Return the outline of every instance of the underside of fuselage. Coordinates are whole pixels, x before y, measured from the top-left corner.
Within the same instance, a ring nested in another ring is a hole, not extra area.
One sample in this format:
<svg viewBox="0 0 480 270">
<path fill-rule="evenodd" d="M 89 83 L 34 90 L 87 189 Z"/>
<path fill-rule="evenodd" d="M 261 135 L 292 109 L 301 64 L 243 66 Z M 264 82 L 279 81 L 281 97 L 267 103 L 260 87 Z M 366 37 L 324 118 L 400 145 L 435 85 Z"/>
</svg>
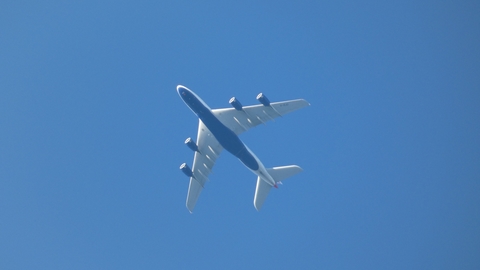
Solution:
<svg viewBox="0 0 480 270">
<path fill-rule="evenodd" d="M 245 166 L 253 171 L 257 171 L 260 167 L 257 160 L 234 132 L 220 122 L 212 113 L 208 105 L 190 90 L 182 87 L 178 87 L 177 90 L 181 97 L 187 105 L 199 118 L 212 133 L 223 148 L 239 159 Z"/>
</svg>

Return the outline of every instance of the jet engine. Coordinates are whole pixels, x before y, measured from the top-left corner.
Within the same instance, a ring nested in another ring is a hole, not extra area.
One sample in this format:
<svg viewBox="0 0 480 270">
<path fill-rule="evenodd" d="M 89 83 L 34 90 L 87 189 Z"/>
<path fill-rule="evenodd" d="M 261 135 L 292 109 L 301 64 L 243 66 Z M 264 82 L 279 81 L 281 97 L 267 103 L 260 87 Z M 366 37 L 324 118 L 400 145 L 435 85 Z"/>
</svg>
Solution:
<svg viewBox="0 0 480 270">
<path fill-rule="evenodd" d="M 256 98 L 259 102 L 265 106 L 270 106 L 270 102 L 266 96 L 262 93 L 261 93 L 259 94 L 258 94 Z"/>
<path fill-rule="evenodd" d="M 195 143 L 193 139 L 189 137 L 185 140 L 185 144 L 193 151 L 199 152 L 197 144 Z"/>
<path fill-rule="evenodd" d="M 241 111 L 243 106 L 242 105 L 239 101 L 239 100 L 234 97 L 232 97 L 229 101 L 229 102 L 236 110 Z"/>
<path fill-rule="evenodd" d="M 180 165 L 180 169 L 183 173 L 189 177 L 193 177 L 193 173 L 189 166 L 185 163 L 184 163 Z"/>
</svg>

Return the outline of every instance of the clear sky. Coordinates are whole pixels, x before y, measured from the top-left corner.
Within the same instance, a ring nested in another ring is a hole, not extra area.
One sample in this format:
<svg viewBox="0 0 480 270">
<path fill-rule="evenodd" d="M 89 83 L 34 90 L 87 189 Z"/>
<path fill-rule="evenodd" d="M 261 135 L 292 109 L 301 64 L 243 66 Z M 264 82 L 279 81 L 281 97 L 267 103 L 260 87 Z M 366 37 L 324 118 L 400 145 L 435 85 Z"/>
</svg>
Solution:
<svg viewBox="0 0 480 270">
<path fill-rule="evenodd" d="M 480 269 L 480 5 L 478 1 L 399 1 L 229 1 L 100 1 L 1 1 L 0 13 L 0 269 Z M 192 215 L 184 206 L 189 181 L 178 168 L 183 161 L 192 164 L 193 154 L 184 144 L 185 137 L 196 137 L 198 120 L 178 96 L 175 87 L 181 83 L 194 91 L 212 108 L 229 107 L 228 100 L 235 95 L 244 105 L 257 104 L 256 95 L 263 91 L 271 101 L 304 98 L 312 105 L 240 136 L 267 167 L 299 164 L 305 171 L 285 181 L 283 186 L 271 192 L 260 213 L 252 206 L 256 176 L 228 152 L 222 153 Z"/>
</svg>

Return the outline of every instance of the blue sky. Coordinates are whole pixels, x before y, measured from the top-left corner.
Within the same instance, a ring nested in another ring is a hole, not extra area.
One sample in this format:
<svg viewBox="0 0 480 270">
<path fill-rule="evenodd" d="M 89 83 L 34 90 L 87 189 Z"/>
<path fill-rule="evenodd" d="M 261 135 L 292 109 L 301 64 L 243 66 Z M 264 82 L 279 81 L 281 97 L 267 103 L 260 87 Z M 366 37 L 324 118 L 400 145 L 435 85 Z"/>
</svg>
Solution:
<svg viewBox="0 0 480 270">
<path fill-rule="evenodd" d="M 467 269 L 480 269 L 480 17 L 480 4 L 476 1 L 333 1 L 329 3 L 272 1 L 231 3 L 206 1 L 172 1 L 168 3 L 123 1 L 59 2 L 5 1 L 0 4 L 0 269 Z M 272 191 L 260 213 L 252 207 L 256 176 L 228 152 L 222 153 L 192 215 L 184 205 L 189 180 L 177 169 L 182 162 L 192 163 L 193 153 L 183 144 L 186 137 L 196 137 L 198 119 L 179 98 L 174 87 L 180 83 L 190 88 L 213 108 L 228 107 L 228 99 L 234 95 L 245 105 L 256 104 L 255 96 L 262 91 L 273 101 L 304 98 L 312 105 L 240 136 L 267 167 L 299 164 L 305 171 L 285 181 L 280 189 Z"/>
</svg>

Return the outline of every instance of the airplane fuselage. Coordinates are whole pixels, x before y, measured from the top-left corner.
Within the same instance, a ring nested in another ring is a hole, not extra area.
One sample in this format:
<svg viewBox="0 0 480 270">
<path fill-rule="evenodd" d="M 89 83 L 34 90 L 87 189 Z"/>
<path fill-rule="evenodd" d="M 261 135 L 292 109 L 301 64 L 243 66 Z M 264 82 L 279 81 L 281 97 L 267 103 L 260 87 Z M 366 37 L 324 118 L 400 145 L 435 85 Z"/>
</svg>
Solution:
<svg viewBox="0 0 480 270">
<path fill-rule="evenodd" d="M 177 92 L 186 104 L 199 118 L 215 137 L 222 147 L 236 157 L 249 169 L 258 176 L 271 185 L 275 186 L 275 180 L 270 176 L 265 168 L 258 158 L 254 154 L 240 139 L 236 134 L 217 119 L 205 102 L 192 91 L 182 86 L 177 86 Z"/>
</svg>

